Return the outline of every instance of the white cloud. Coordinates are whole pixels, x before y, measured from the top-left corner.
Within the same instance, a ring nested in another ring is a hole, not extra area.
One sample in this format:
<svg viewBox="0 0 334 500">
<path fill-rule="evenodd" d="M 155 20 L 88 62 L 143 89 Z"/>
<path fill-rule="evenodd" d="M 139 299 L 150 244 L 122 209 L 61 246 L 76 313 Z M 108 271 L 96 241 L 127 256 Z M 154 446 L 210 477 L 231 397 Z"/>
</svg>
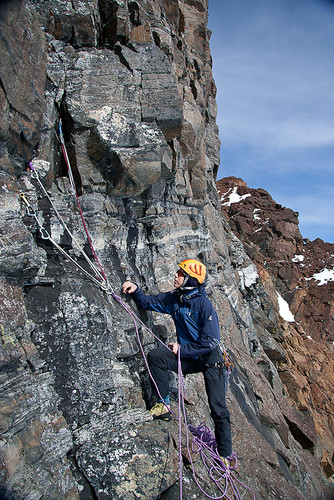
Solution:
<svg viewBox="0 0 334 500">
<path fill-rule="evenodd" d="M 249 67 L 247 63 L 229 72 L 229 62 L 222 60 L 221 68 L 226 68 L 226 74 L 221 74 L 222 70 L 217 71 L 215 78 L 218 89 L 217 98 L 219 112 L 218 119 L 218 125 L 221 131 L 222 139 L 231 144 L 246 143 L 256 146 L 263 145 L 274 147 L 301 147 L 310 148 L 334 145 L 334 94 L 329 82 L 334 80 L 334 72 L 329 72 L 323 83 L 317 86 L 310 83 L 314 76 L 315 71 L 310 74 L 305 71 L 288 72 L 283 68 L 276 68 L 271 65 L 264 68 L 256 65 Z"/>
<path fill-rule="evenodd" d="M 263 144 L 275 148 L 303 147 L 307 148 L 320 147 L 334 144 L 334 94 L 333 90 L 334 72 L 334 9 L 329 11 L 312 1 L 307 1 L 292 8 L 291 2 L 257 2 L 256 6 L 242 0 L 236 0 L 239 8 L 244 7 L 243 18 L 221 19 L 222 26 L 219 33 L 214 32 L 212 39 L 213 65 L 214 76 L 218 90 L 217 97 L 219 114 L 218 121 L 224 143 L 235 144 L 241 143 L 256 146 Z M 232 16 L 238 13 L 227 7 L 225 13 Z M 229 26 L 234 21 L 237 34 L 233 32 L 233 24 Z"/>
<path fill-rule="evenodd" d="M 222 164 L 219 172 L 221 176 L 232 175 L 243 178 L 251 188 L 261 187 L 267 190 L 277 202 L 299 212 L 300 228 L 303 236 L 313 239 L 318 236 L 327 241 L 334 241 L 334 188 L 333 184 L 334 158 L 334 94 L 333 90 L 334 72 L 334 13 L 333 2 L 306 0 L 299 2 L 268 0 L 223 2 L 219 0 L 209 0 L 209 26 L 213 31 L 210 44 L 213 60 L 213 72 L 217 87 L 218 123 L 222 145 Z"/>
</svg>

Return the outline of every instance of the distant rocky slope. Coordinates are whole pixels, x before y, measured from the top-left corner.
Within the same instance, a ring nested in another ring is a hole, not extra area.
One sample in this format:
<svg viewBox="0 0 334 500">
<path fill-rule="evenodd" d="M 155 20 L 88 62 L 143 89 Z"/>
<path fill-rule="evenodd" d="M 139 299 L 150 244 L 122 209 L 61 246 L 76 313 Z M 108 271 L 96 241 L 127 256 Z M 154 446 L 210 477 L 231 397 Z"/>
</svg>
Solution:
<svg viewBox="0 0 334 500">
<path fill-rule="evenodd" d="M 279 365 L 280 376 L 290 395 L 301 409 L 312 412 L 320 430 L 326 434 L 325 427 L 329 432 L 327 440 L 332 440 L 334 407 L 333 403 L 334 387 L 333 371 L 334 367 L 333 345 L 334 339 L 334 244 L 326 243 L 319 238 L 313 241 L 303 240 L 298 227 L 298 213 L 276 203 L 264 189 L 250 189 L 242 179 L 234 177 L 227 177 L 217 181 L 217 187 L 221 200 L 221 210 L 228 220 L 233 233 L 241 240 L 248 255 L 257 266 L 263 282 L 270 281 L 289 306 L 288 314 L 295 330 L 292 334 L 292 341 L 283 346 L 289 358 L 290 370 L 286 371 L 286 363 Z M 329 460 L 326 466 L 328 472 L 333 473 L 333 461 Z M 298 342 L 301 334 L 304 343 Z"/>
<path fill-rule="evenodd" d="M 235 364 L 228 394 L 234 446 L 241 462 L 236 476 L 255 491 L 257 500 L 333 498 L 333 380 L 331 351 L 325 346 L 331 332 L 309 333 L 298 315 L 303 303 L 291 295 L 294 286 L 283 278 L 284 266 L 267 270 L 256 245 L 251 253 L 235 235 L 222 211 L 216 184 L 220 146 L 216 121 L 215 85 L 212 76 L 206 0 L 51 0 L 47 2 L 20 0 L 0 3 L 0 186 L 0 277 L 1 281 L 0 322 L 0 492 L 11 500 L 171 499 L 179 496 L 178 424 L 148 420 L 146 408 L 152 401 L 150 384 L 131 316 L 116 300 L 72 264 L 71 259 L 87 269 L 80 249 L 91 254 L 69 178 L 60 142 L 60 120 L 80 204 L 96 252 L 113 290 L 120 294 L 122 281 L 130 277 L 152 293 L 170 289 L 177 262 L 186 257 L 198 257 L 208 265 L 208 292 L 219 313 L 222 334 Z M 191 424 L 211 423 L 201 375 L 187 378 L 187 397 L 195 404 L 187 408 Z M 169 318 L 137 311 L 141 319 L 165 341 L 175 338 Z M 184 450 L 184 498 L 206 498 L 193 480 Z M 202 487 L 213 496 L 218 495 L 200 461 L 193 457 Z M 297 248 L 291 258 L 302 253 L 303 243 L 291 216 L 291 234 Z M 141 326 L 139 334 L 146 353 L 154 346 L 155 340 Z M 38 181 L 44 186 L 56 210 L 52 208 Z M 60 217 L 70 229 L 72 237 L 65 232 Z M 30 161 L 39 179 L 27 168 Z M 296 320 L 291 321 L 287 300 Z M 59 249 L 69 253 L 66 259 Z"/>
<path fill-rule="evenodd" d="M 231 177 L 221 179 L 217 183 L 217 187 L 221 200 L 223 213 L 227 215 L 231 229 L 242 242 L 247 253 L 253 261 L 265 267 L 268 271 L 277 289 L 289 304 L 290 309 L 296 320 L 315 341 L 321 341 L 332 348 L 334 339 L 334 244 L 326 243 L 320 239 L 312 241 L 304 240 L 299 230 L 298 223 L 298 214 L 290 209 L 277 204 L 264 189 L 250 189 L 242 179 Z"/>
</svg>

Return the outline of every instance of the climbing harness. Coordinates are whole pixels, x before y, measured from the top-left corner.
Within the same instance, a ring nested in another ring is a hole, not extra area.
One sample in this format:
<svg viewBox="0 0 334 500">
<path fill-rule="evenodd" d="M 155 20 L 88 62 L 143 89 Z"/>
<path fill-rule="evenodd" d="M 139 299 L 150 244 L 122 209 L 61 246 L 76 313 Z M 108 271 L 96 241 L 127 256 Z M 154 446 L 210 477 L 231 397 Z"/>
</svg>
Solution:
<svg viewBox="0 0 334 500">
<path fill-rule="evenodd" d="M 178 421 L 179 431 L 179 458 L 180 480 L 180 500 L 182 500 L 182 467 L 183 463 L 182 454 L 182 418 L 185 425 L 186 433 L 187 451 L 196 485 L 205 496 L 212 500 L 218 500 L 223 499 L 232 500 L 228 493 L 230 487 L 236 500 L 242 500 L 236 484 L 241 485 L 252 494 L 255 500 L 255 495 L 253 491 L 239 480 L 232 471 L 237 468 L 237 456 L 233 453 L 229 458 L 235 461 L 236 465 L 226 467 L 219 456 L 214 435 L 203 423 L 196 428 L 188 424 L 185 406 L 185 383 L 181 368 L 180 349 L 178 349 L 178 415 L 164 402 L 167 409 Z M 19 196 L 26 206 L 27 215 L 36 220 L 42 239 L 47 240 L 92 281 L 122 306 L 131 318 L 134 324 L 138 344 L 142 354 L 149 375 L 160 399 L 163 400 L 149 367 L 140 337 L 138 324 L 140 325 L 167 349 L 168 347 L 162 340 L 151 331 L 135 313 L 112 289 L 95 252 L 87 227 L 80 204 L 65 144 L 60 120 L 59 127 L 59 135 L 63 153 L 66 163 L 72 191 L 75 195 L 84 229 L 97 266 L 91 260 L 83 250 L 63 220 L 49 195 L 43 185 L 36 171 L 30 162 L 29 165 L 32 175 L 36 180 L 66 232 L 91 268 L 92 273 L 85 269 L 54 240 L 39 219 L 37 213 L 28 200 L 25 193 L 21 192 Z M 211 496 L 203 490 L 197 478 L 192 458 L 192 453 L 199 453 L 210 478 L 221 492 L 220 496 Z M 225 347 L 221 343 L 220 348 L 223 355 L 225 366 L 230 373 L 233 364 L 227 355 Z M 191 433 L 193 440 L 190 446 L 189 432 Z"/>
<path fill-rule="evenodd" d="M 234 364 L 230 358 L 228 354 L 224 343 L 222 339 L 222 335 L 221 334 L 221 339 L 219 343 L 219 348 L 223 357 L 225 368 L 229 374 L 230 374 L 234 367 Z"/>
</svg>

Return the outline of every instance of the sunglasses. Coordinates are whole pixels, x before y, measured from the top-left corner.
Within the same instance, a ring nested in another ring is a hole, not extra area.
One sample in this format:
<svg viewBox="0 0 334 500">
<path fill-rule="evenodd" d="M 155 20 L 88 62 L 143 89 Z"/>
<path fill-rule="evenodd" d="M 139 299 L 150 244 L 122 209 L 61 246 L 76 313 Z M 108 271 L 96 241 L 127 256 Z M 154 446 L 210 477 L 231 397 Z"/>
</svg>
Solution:
<svg viewBox="0 0 334 500">
<path fill-rule="evenodd" d="M 176 272 L 177 275 L 181 277 L 183 276 L 184 278 L 185 274 L 184 271 L 182 269 L 178 269 Z"/>
</svg>

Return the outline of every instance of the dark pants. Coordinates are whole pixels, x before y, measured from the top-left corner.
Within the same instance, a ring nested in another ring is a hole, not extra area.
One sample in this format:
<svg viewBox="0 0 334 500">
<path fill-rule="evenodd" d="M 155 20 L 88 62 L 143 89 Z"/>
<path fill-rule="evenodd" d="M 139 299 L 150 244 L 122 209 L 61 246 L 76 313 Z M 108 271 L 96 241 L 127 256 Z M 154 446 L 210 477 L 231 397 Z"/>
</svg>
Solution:
<svg viewBox="0 0 334 500">
<path fill-rule="evenodd" d="M 219 351 L 216 349 L 209 354 L 198 359 L 187 358 L 181 359 L 182 372 L 184 375 L 201 372 L 204 374 L 205 386 L 212 418 L 215 425 L 215 435 L 219 454 L 224 457 L 229 456 L 232 452 L 230 413 L 226 406 L 226 394 L 228 379 L 228 374 L 223 364 L 222 356 Z M 169 379 L 168 370 L 178 373 L 178 362 L 177 357 L 168 348 L 162 347 L 151 350 L 148 356 L 149 366 L 153 377 L 158 387 L 161 397 L 164 398 L 169 394 Z M 222 367 L 216 366 L 212 366 L 216 363 L 222 363 Z"/>
</svg>

